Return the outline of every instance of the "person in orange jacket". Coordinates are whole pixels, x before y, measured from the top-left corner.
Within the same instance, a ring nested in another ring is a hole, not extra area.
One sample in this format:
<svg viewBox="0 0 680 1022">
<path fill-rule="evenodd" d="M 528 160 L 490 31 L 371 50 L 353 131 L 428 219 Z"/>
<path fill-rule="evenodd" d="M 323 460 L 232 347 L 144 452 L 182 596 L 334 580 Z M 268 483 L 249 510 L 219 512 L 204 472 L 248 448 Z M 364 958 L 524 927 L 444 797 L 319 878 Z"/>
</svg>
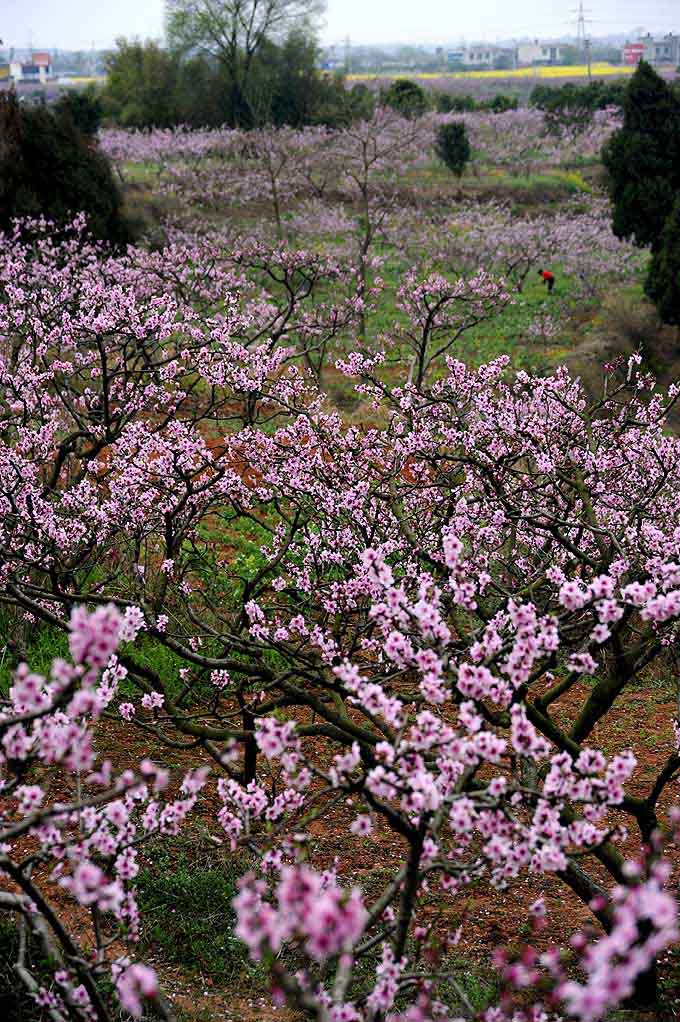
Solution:
<svg viewBox="0 0 680 1022">
<path fill-rule="evenodd" d="M 538 270 L 539 274 L 547 286 L 548 292 L 551 293 L 555 285 L 555 276 L 551 271 L 547 270 Z"/>
</svg>

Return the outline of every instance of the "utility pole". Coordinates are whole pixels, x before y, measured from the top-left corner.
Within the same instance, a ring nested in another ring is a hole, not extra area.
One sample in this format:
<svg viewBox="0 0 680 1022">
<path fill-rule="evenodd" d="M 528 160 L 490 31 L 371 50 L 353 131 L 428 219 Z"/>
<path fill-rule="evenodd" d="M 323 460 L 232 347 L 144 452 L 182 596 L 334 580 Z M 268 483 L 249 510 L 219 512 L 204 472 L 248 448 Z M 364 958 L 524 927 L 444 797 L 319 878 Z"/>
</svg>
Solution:
<svg viewBox="0 0 680 1022">
<path fill-rule="evenodd" d="M 592 81 L 592 56 L 591 39 L 586 37 L 585 42 L 585 47 L 586 57 L 588 72 L 588 77 L 589 81 Z"/>
<path fill-rule="evenodd" d="M 576 43 L 578 51 L 584 55 L 587 61 L 588 60 L 591 46 L 590 41 L 586 36 L 586 25 L 591 22 L 586 16 L 591 11 L 584 9 L 583 0 L 579 0 L 579 5 L 577 9 L 571 11 L 576 17 Z"/>
<path fill-rule="evenodd" d="M 583 6 L 582 0 L 580 0 L 578 11 L 573 12 L 577 14 L 577 46 L 579 50 L 583 50 L 585 46 L 585 12 Z"/>
<path fill-rule="evenodd" d="M 351 73 L 351 40 L 349 34 L 345 39 L 345 68 L 347 74 Z"/>
</svg>

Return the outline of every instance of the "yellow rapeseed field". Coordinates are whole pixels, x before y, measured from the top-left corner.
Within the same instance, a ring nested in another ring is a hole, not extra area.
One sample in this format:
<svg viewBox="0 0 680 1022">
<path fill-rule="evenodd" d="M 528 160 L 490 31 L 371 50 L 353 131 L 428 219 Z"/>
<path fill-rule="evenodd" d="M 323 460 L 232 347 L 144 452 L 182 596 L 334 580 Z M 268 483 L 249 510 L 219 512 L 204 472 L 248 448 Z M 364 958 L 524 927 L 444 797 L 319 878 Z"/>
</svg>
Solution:
<svg viewBox="0 0 680 1022">
<path fill-rule="evenodd" d="M 396 74 L 386 73 L 347 74 L 348 81 L 362 81 L 400 77 L 406 77 L 417 80 L 455 79 L 514 78 L 539 78 L 588 77 L 588 65 L 577 65 L 569 66 L 557 65 L 555 66 L 536 66 L 519 68 L 514 70 L 493 70 L 446 72 L 400 72 Z M 592 63 L 591 73 L 594 78 L 610 75 L 620 76 L 632 74 L 635 70 L 635 66 L 618 66 L 607 63 Z"/>
<path fill-rule="evenodd" d="M 102 76 L 74 75 L 67 80 L 75 84 L 89 84 L 102 82 Z"/>
</svg>

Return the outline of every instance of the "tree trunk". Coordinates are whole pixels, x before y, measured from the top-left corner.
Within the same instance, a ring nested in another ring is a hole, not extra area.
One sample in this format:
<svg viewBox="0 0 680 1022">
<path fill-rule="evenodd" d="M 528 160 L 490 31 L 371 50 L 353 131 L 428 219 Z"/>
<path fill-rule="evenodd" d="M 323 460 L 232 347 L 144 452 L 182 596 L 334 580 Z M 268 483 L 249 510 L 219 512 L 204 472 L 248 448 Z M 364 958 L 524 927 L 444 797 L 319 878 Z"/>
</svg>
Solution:
<svg viewBox="0 0 680 1022">
<path fill-rule="evenodd" d="M 241 713 L 243 730 L 249 733 L 244 741 L 243 781 L 244 787 L 256 779 L 258 749 L 254 734 L 255 726 L 255 718 L 245 707 L 243 702 L 240 698 L 241 708 Z"/>
<path fill-rule="evenodd" d="M 645 972 L 640 974 L 637 978 L 634 991 L 630 998 L 624 1003 L 624 1008 L 629 1009 L 647 1009 L 655 1007 L 658 1002 L 658 967 L 655 961 L 650 968 Z"/>
<path fill-rule="evenodd" d="M 578 896 L 585 904 L 589 904 L 596 898 L 606 898 L 606 891 L 584 872 L 576 862 L 569 861 L 567 868 L 558 875 Z M 633 993 L 623 1006 L 627 1009 L 647 1009 L 656 1005 L 658 998 L 658 971 L 657 964 L 655 961 L 648 970 L 638 976 Z M 611 930 L 612 920 L 609 905 L 605 905 L 602 909 L 591 909 L 607 934 Z"/>
</svg>

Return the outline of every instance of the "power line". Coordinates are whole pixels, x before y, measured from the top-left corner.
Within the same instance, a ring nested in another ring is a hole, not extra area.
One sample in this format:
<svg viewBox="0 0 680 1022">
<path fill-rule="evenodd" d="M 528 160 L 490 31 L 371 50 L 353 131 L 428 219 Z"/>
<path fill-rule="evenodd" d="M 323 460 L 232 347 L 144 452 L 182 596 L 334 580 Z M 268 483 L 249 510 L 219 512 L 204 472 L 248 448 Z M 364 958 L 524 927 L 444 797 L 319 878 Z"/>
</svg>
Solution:
<svg viewBox="0 0 680 1022">
<path fill-rule="evenodd" d="M 586 14 L 593 13 L 589 10 L 584 9 L 583 4 L 583 0 L 580 0 L 578 9 L 572 9 L 571 13 L 576 15 L 576 25 L 577 47 L 581 50 L 585 50 L 587 34 L 586 31 L 586 24 L 592 24 L 592 19 L 586 18 Z"/>
<path fill-rule="evenodd" d="M 344 41 L 345 60 L 344 60 L 346 72 L 351 74 L 352 64 L 352 45 L 350 36 L 348 34 Z"/>
</svg>

